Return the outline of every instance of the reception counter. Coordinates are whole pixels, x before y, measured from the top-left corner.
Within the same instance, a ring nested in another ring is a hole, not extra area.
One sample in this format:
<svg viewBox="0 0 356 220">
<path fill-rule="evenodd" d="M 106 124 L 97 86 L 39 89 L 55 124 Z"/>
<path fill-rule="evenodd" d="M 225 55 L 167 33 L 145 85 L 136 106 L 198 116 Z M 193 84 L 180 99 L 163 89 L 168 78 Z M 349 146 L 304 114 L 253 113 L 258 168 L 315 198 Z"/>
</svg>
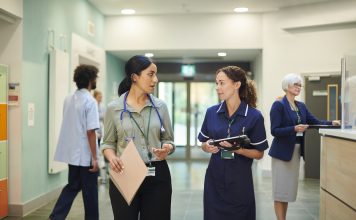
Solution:
<svg viewBox="0 0 356 220">
<path fill-rule="evenodd" d="M 326 129 L 320 129 L 321 139 L 320 192 L 320 219 L 325 220 L 345 220 L 356 219 L 356 130 Z"/>
</svg>

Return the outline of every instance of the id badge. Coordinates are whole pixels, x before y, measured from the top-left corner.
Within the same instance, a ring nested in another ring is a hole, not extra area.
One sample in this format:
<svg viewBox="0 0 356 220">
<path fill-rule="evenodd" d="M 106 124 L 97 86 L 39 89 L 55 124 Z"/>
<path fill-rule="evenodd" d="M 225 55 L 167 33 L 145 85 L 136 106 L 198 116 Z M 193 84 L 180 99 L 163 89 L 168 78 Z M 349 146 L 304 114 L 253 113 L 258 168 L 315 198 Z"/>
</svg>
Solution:
<svg viewBox="0 0 356 220">
<path fill-rule="evenodd" d="M 296 136 L 298 137 L 302 137 L 303 136 L 303 132 L 297 132 Z"/>
<path fill-rule="evenodd" d="M 155 176 L 155 167 L 148 167 L 148 171 L 147 176 Z"/>
<path fill-rule="evenodd" d="M 225 150 L 221 150 L 221 158 L 224 159 L 234 159 L 234 152 Z"/>
</svg>

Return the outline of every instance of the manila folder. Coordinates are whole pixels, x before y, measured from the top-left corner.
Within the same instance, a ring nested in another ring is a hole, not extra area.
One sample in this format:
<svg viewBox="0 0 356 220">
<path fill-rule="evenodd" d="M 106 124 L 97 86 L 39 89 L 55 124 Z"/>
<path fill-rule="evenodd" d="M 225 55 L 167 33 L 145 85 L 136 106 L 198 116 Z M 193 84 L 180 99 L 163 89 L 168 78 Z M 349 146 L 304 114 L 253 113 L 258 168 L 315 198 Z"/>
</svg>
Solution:
<svg viewBox="0 0 356 220">
<path fill-rule="evenodd" d="M 118 173 L 112 170 L 109 171 L 110 177 L 112 181 L 116 186 L 129 205 L 130 205 L 135 195 L 143 181 L 147 175 L 148 169 L 139 154 L 133 141 L 130 141 L 125 149 L 122 154 L 120 158 L 122 160 L 124 168 L 123 173 Z"/>
</svg>

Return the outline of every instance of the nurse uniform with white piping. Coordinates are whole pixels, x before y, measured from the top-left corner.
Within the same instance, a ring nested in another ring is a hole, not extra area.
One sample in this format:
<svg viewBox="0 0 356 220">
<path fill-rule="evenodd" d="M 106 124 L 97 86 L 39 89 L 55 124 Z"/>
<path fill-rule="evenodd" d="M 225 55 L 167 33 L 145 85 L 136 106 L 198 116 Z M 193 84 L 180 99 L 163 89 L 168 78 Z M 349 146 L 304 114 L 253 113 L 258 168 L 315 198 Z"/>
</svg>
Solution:
<svg viewBox="0 0 356 220">
<path fill-rule="evenodd" d="M 250 94 L 247 90 L 251 89 L 251 85 L 246 78 L 245 72 L 240 67 L 226 67 L 217 71 L 217 92 L 220 99 L 225 100 L 221 103 L 208 108 L 198 137 L 199 141 L 203 142 L 202 147 L 205 152 L 212 153 L 208 167 L 206 171 L 204 190 L 204 220 L 214 220 L 218 219 L 231 220 L 241 219 L 244 220 L 253 220 L 256 218 L 255 209 L 255 202 L 253 180 L 251 167 L 254 159 L 261 159 L 263 156 L 263 151 L 267 149 L 268 145 L 264 124 L 264 119 L 261 112 L 248 104 L 255 105 L 256 101 L 255 90 Z M 246 134 L 250 139 L 251 143 L 248 149 L 241 149 L 233 151 L 226 151 L 207 144 L 209 140 L 236 136 Z M 235 104 L 235 109 L 231 108 Z"/>
</svg>

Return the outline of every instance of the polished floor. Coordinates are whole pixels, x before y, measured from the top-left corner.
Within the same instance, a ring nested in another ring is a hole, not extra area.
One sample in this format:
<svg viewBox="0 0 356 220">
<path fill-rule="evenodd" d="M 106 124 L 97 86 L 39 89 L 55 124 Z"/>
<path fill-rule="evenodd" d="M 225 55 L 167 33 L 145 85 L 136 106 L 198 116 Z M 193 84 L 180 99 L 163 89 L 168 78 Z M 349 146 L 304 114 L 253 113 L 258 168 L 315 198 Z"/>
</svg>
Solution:
<svg viewBox="0 0 356 220">
<path fill-rule="evenodd" d="M 172 220 L 196 220 L 203 219 L 203 186 L 205 170 L 207 166 L 207 162 L 187 162 L 169 161 L 172 177 L 173 190 L 172 207 Z M 315 220 L 319 219 L 319 180 L 301 180 L 299 184 L 299 189 L 297 201 L 289 204 L 287 216 L 287 220 Z M 271 193 L 271 178 L 262 176 L 255 163 L 253 167 L 254 173 L 254 177 L 256 205 L 257 220 L 269 220 L 276 219 L 274 214 L 273 203 Z M 108 184 L 100 184 L 99 190 L 100 220 L 112 220 L 113 218 L 110 201 L 108 194 Z M 13 217 L 8 217 L 4 220 L 16 220 L 20 219 L 31 220 L 41 220 L 47 219 L 56 201 L 52 202 L 40 208 L 23 218 Z M 74 220 L 83 219 L 83 204 L 81 196 L 78 194 L 67 219 Z"/>
</svg>

